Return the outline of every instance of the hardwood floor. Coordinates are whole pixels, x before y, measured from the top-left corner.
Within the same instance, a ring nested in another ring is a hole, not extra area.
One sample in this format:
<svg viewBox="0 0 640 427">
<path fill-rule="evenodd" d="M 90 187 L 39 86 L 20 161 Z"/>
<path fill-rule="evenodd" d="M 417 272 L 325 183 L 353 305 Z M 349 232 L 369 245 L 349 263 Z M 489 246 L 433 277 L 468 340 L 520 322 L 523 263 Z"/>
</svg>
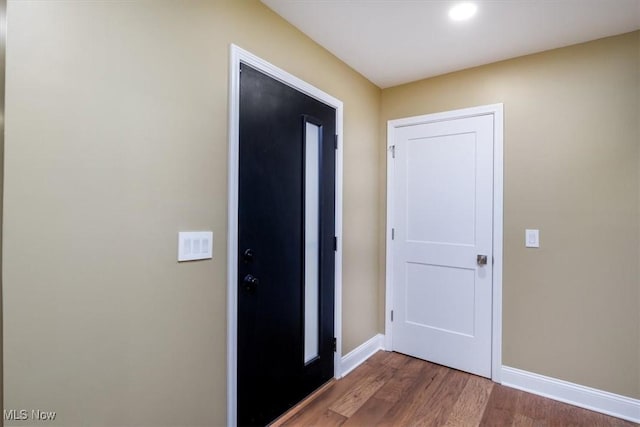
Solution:
<svg viewBox="0 0 640 427">
<path fill-rule="evenodd" d="M 486 379 L 396 353 L 380 351 L 340 381 L 333 380 L 272 424 L 273 427 L 300 426 L 501 426 L 639 426 L 636 424 L 496 384 Z"/>
</svg>

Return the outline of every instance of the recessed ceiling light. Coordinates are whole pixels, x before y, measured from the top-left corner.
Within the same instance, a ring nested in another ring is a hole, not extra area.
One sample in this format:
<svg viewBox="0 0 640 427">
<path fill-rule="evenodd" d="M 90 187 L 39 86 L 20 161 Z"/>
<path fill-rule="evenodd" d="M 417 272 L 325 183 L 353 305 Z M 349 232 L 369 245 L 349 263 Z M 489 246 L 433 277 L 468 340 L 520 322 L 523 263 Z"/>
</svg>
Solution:
<svg viewBox="0 0 640 427">
<path fill-rule="evenodd" d="M 449 16 L 452 20 L 456 21 L 460 21 L 467 20 L 474 16 L 477 10 L 477 6 L 472 3 L 466 2 L 464 3 L 460 3 L 452 7 L 449 11 Z"/>
</svg>

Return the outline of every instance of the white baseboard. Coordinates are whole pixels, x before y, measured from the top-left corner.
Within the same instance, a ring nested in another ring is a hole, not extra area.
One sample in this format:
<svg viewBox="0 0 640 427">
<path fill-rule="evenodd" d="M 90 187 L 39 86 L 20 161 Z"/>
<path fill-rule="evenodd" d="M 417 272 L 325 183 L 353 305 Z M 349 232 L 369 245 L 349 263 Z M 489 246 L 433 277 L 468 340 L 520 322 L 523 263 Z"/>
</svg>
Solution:
<svg viewBox="0 0 640 427">
<path fill-rule="evenodd" d="M 502 384 L 511 387 L 573 405 L 630 421 L 640 423 L 640 400 L 627 397 L 596 389 L 533 373 L 514 368 L 502 366 Z"/>
<path fill-rule="evenodd" d="M 341 358 L 341 367 L 342 377 L 346 376 L 349 373 L 363 363 L 370 357 L 378 351 L 383 349 L 384 339 L 384 334 L 378 334 L 344 356 Z"/>
</svg>

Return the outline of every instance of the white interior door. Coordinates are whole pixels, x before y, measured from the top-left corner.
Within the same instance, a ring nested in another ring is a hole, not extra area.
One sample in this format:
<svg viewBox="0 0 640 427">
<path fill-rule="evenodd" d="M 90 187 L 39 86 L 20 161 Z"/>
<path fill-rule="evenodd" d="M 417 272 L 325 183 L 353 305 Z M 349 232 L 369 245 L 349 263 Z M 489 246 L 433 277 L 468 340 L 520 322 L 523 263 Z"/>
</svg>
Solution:
<svg viewBox="0 0 640 427">
<path fill-rule="evenodd" d="M 486 377 L 491 377 L 492 323 L 493 152 L 494 142 L 494 115 L 483 115 L 475 117 L 460 118 L 397 128 L 394 133 L 395 155 L 392 204 L 394 237 L 391 242 L 393 257 L 393 302 L 392 347 L 396 351 Z"/>
</svg>

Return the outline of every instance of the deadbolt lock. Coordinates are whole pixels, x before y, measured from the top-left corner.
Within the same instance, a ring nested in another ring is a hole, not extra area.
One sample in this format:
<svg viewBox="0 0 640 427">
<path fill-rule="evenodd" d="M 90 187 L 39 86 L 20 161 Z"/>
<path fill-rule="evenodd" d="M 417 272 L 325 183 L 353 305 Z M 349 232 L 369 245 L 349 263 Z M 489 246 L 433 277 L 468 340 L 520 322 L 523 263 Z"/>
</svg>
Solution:
<svg viewBox="0 0 640 427">
<path fill-rule="evenodd" d="M 481 266 L 486 265 L 487 263 L 487 259 L 488 259 L 487 255 L 477 255 L 477 264 Z"/>
</svg>

